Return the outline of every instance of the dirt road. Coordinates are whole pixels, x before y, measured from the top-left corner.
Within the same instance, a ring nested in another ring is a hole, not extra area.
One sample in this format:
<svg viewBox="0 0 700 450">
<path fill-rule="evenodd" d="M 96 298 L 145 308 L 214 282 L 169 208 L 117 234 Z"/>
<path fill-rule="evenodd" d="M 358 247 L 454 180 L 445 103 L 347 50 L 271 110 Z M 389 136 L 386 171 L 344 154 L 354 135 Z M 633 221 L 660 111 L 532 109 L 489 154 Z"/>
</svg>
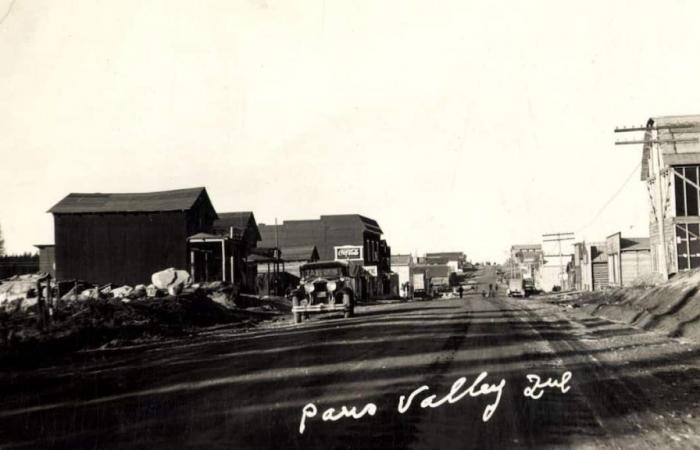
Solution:
<svg viewBox="0 0 700 450">
<path fill-rule="evenodd" d="M 360 307 L 356 318 L 312 320 L 299 326 L 232 336 L 221 331 L 189 340 L 125 350 L 84 353 L 42 367 L 3 369 L 0 381 L 0 442 L 3 448 L 229 448 L 490 448 L 535 447 L 686 448 L 698 445 L 699 350 L 689 344 L 560 309 L 539 301 L 470 295 L 464 298 Z M 538 400 L 524 396 L 528 374 L 559 380 L 568 370 L 572 377 L 564 385 L 546 389 Z M 323 421 L 323 411 L 333 407 L 335 417 L 343 405 L 366 410 L 365 417 Z M 304 433 L 299 433 L 303 407 L 312 402 L 318 413 L 306 419 Z M 423 385 L 404 414 L 398 411 L 399 400 Z M 488 373 L 472 391 L 466 391 L 482 372 Z M 486 406 L 495 405 L 489 420 L 483 421 Z M 488 394 L 478 390 L 484 382 L 493 388 Z M 499 397 L 495 387 L 504 380 Z M 453 395 L 437 406 L 452 389 Z M 463 384 L 452 387 L 463 376 Z"/>
</svg>

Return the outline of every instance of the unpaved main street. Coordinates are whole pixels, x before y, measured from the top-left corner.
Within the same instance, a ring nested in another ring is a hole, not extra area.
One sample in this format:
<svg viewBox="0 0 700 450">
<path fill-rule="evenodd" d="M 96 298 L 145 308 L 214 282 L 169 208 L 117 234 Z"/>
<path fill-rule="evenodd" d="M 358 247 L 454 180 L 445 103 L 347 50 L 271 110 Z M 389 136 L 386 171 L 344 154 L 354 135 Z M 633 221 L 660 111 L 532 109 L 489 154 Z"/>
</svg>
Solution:
<svg viewBox="0 0 700 450">
<path fill-rule="evenodd" d="M 3 368 L 0 387 L 0 442 L 3 448 L 362 448 L 489 448 L 536 447 L 686 448 L 698 445 L 698 403 L 700 388 L 696 346 L 558 308 L 538 300 L 470 295 L 460 299 L 364 306 L 353 319 L 316 318 L 299 326 L 234 335 L 221 331 L 189 340 L 129 349 L 82 353 L 33 368 Z M 483 383 L 506 382 L 496 409 L 488 422 L 483 422 L 484 407 L 495 402 L 496 394 L 466 397 L 434 407 L 421 408 L 420 401 L 435 393 L 434 404 L 449 393 L 455 381 L 465 376 L 464 392 L 482 371 L 489 372 Z M 567 371 L 571 371 L 570 390 L 547 389 L 539 400 L 524 397 L 528 373 L 559 379 Z M 369 402 L 377 406 L 376 414 L 358 419 L 321 420 L 324 409 L 356 406 L 359 410 Z M 397 412 L 398 399 L 424 385 L 430 387 L 417 394 L 405 414 Z M 304 434 L 298 432 L 303 407 L 312 402 L 319 413 L 307 419 Z"/>
</svg>

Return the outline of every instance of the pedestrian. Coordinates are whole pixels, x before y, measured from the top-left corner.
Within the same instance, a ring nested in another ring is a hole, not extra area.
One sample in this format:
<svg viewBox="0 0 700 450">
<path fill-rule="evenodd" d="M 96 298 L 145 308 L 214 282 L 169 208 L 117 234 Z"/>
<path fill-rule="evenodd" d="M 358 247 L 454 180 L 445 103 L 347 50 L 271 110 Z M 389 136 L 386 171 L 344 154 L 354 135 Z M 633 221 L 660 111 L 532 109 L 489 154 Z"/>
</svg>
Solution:
<svg viewBox="0 0 700 450">
<path fill-rule="evenodd" d="M 460 299 L 464 298 L 463 297 L 463 294 L 464 290 L 462 286 L 460 285 L 458 289 L 458 291 Z"/>
</svg>

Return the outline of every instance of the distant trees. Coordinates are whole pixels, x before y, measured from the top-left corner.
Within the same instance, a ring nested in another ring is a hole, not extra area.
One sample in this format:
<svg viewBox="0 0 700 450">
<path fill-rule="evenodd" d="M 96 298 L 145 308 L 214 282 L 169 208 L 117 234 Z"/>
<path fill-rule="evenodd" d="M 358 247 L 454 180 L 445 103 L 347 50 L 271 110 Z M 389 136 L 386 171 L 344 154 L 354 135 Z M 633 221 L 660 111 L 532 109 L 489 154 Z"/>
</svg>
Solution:
<svg viewBox="0 0 700 450">
<path fill-rule="evenodd" d="M 18 275 L 31 273 L 35 273 L 39 271 L 39 254 L 26 253 L 13 255 L 4 255 L 0 256 L 0 279 L 8 278 L 14 275 Z"/>
</svg>

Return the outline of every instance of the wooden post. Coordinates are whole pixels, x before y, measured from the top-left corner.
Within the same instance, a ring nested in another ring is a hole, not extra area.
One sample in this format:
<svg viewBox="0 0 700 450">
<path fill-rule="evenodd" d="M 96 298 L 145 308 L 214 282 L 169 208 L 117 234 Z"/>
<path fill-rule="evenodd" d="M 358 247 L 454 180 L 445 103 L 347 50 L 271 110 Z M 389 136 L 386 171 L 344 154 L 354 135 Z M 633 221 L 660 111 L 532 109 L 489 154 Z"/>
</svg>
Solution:
<svg viewBox="0 0 700 450">
<path fill-rule="evenodd" d="M 190 269 L 191 277 L 193 282 L 197 282 L 195 275 L 195 252 L 192 248 L 190 251 Z"/>
<path fill-rule="evenodd" d="M 46 298 L 48 306 L 49 317 L 49 321 L 53 320 L 52 319 L 54 306 L 53 298 L 53 294 L 51 284 L 51 277 L 49 274 L 46 279 L 47 289 L 47 298 Z"/>
<path fill-rule="evenodd" d="M 204 263 L 205 275 L 204 273 L 205 280 L 203 281 L 208 282 L 209 282 L 209 269 L 208 265 L 209 253 L 210 252 L 206 251 L 204 253 L 205 265 Z"/>
<path fill-rule="evenodd" d="M 658 141 L 658 131 L 652 129 L 652 139 L 650 161 L 653 172 L 653 179 L 656 186 L 656 216 L 660 243 L 657 254 L 657 258 L 659 265 L 659 271 L 664 281 L 668 280 L 668 266 L 666 252 L 665 225 L 663 198 L 663 192 L 661 176 L 662 172 L 661 167 L 660 144 L 653 141 Z"/>
<path fill-rule="evenodd" d="M 45 331 L 45 304 L 44 300 L 42 296 L 42 288 L 41 281 L 37 279 L 36 286 L 37 300 L 37 304 L 39 316 L 39 326 L 41 331 Z"/>
</svg>

